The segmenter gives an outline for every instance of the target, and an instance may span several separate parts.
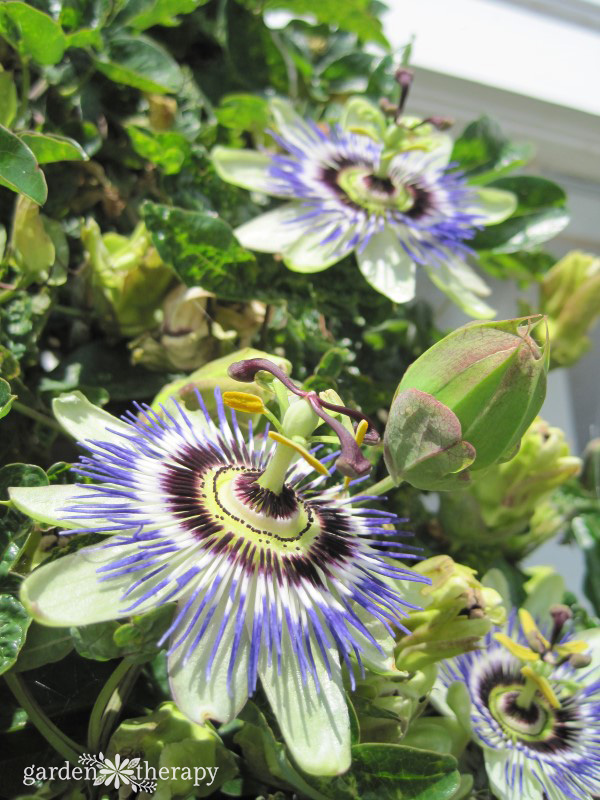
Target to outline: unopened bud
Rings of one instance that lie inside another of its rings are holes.
[[[570,655],[568,659],[568,663],[575,669],[584,668],[590,665],[592,661],[591,656],[586,654],[580,653],[575,653]]]

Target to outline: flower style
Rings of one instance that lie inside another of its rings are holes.
[[[600,740],[598,736],[600,717],[600,650],[597,629],[582,632],[576,640],[563,632],[564,624],[570,616],[569,608],[555,605],[551,610],[554,621],[548,637],[538,628],[530,614],[522,608],[519,612],[520,628],[514,613],[504,633],[489,634],[480,650],[464,654],[443,664],[439,680],[441,687],[451,687],[456,681],[465,685],[471,702],[470,721],[475,739],[483,747],[487,772],[494,795],[505,800],[524,798],[528,800],[589,800],[600,793]],[[441,711],[448,712],[448,707],[435,693],[434,698]]]
[[[216,395],[218,423],[212,420],[199,393],[198,410],[156,413],[144,405],[118,419],[97,408],[76,392],[55,400],[56,418],[87,450],[76,471],[98,483],[10,490],[16,507],[45,522],[69,529],[113,533],[103,544],[85,548],[41,566],[24,581],[21,598],[37,621],[54,626],[82,625],[136,614],[167,603],[178,603],[174,618],[162,641],[167,641],[171,688],[178,707],[196,722],[233,720],[260,681],[295,760],[306,772],[336,775],[350,766],[350,728],[342,678],[342,664],[346,664],[352,685],[355,664],[383,672],[395,670],[392,631],[409,608],[390,579],[428,581],[393,563],[396,558],[415,558],[415,554],[400,553],[393,528],[398,521],[394,513],[366,508],[367,496],[349,496],[344,484],[325,489],[328,457],[319,461],[301,445],[324,420],[343,441],[337,464],[346,475],[362,474],[370,466],[347,428],[323,410],[341,410],[310,392],[301,392],[269,361],[257,359],[232,366],[231,376],[250,381],[259,369],[271,370],[290,387],[292,402],[284,413],[279,431],[254,437],[251,422],[245,439],[233,411],[229,419],[219,390]],[[257,412],[262,402],[255,396],[234,394],[231,405]],[[289,395],[284,389],[279,401],[286,407]]]
[[[387,129],[383,113],[356,97],[343,111],[340,124],[326,132],[312,121],[300,118],[285,101],[273,100],[270,104],[277,131],[271,134],[284,152],[271,153],[216,147],[211,155],[219,176],[232,184],[289,200],[286,204],[267,212],[234,230],[241,245],[260,252],[281,253],[285,264],[295,272],[316,272],[328,268],[355,250],[360,271],[371,286],[395,302],[405,303],[415,296],[416,264],[423,266],[432,281],[470,316],[488,318],[495,313],[482,299],[490,290],[465,261],[472,250],[465,244],[481,226],[502,222],[516,209],[515,196],[505,190],[472,188],[448,160],[453,142],[445,134],[425,135],[433,127],[427,122],[420,137],[421,120],[407,120],[413,127],[402,131],[403,118]],[[405,136],[397,143],[399,131]]]

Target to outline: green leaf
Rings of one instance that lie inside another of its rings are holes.
[[[249,131],[261,134],[269,126],[271,119],[268,103],[266,99],[256,95],[239,93],[227,95],[221,101],[220,105],[214,112],[220,125],[229,129],[239,132]]]
[[[245,5],[253,10],[265,12],[279,10],[286,10],[296,17],[313,16],[318,23],[329,25],[336,29],[353,33],[357,36],[360,41],[374,41],[385,48],[389,48],[389,44],[383,32],[381,21],[369,11],[370,0],[345,0],[344,4],[336,0],[246,0]]]
[[[44,176],[31,149],[15,135],[0,125],[0,184],[5,186],[28,197],[39,205],[43,205],[47,197],[47,188]]]
[[[211,213],[186,211],[182,209],[146,202],[142,209],[146,224],[152,235],[154,243],[162,259],[173,267],[181,279],[189,286],[200,286],[227,299],[246,299],[253,296],[254,289],[259,279],[259,270],[253,254],[239,245],[229,225]]]
[[[156,25],[171,27],[179,25],[182,21],[176,17],[181,14],[189,14],[199,7],[206,4],[209,0],[153,0],[148,6],[130,18],[127,24],[137,30],[145,30]]]
[[[66,37],[60,26],[49,16],[34,8],[30,4],[10,0],[0,5],[0,31],[21,54],[32,58],[40,64],[45,65],[55,65],[62,59],[66,46]]]
[[[0,378],[0,419],[8,414],[13,403],[17,396],[11,393],[10,385],[4,380]]]
[[[27,633],[26,641],[20,652],[15,666],[16,670],[22,672],[62,660],[73,648],[73,642],[68,629],[44,626],[33,621]]]
[[[460,775],[456,767],[456,760],[451,756],[400,745],[389,744],[367,743],[352,746],[352,768],[343,775],[329,780],[309,778],[309,782],[329,797],[334,797],[338,800],[449,800],[457,789],[460,781]]]
[[[93,660],[104,661],[120,657],[121,651],[119,647],[114,641],[114,635],[120,624],[113,620],[105,622],[100,622],[69,629],[75,649],[82,657]]]
[[[511,217],[503,222],[478,232],[473,241],[473,246],[479,250],[490,250],[496,253],[511,253],[539,245],[556,235],[568,224],[569,215],[565,207],[566,195],[560,186],[544,178],[532,176],[513,176],[496,180],[488,185],[512,192],[517,198],[517,208]]]
[[[159,93],[176,92],[181,88],[183,77],[177,64],[166,50],[153,41],[143,36],[118,35],[111,39],[106,51],[96,58],[95,63],[98,70],[115,82],[136,88],[142,91]]]
[[[577,517],[572,521],[571,526],[575,539],[583,554],[585,565],[584,591],[596,614],[600,616],[600,582],[598,578],[600,571],[600,512],[593,514],[584,514]]]
[[[20,602],[12,594],[0,594],[0,675],[12,667],[25,640],[27,629],[31,623],[31,619]]]
[[[49,485],[48,479],[43,469],[37,465],[20,463],[8,464],[0,468],[0,498],[5,499],[8,497],[7,491],[9,487],[32,487],[45,486]]]
[[[70,138],[53,134],[43,134],[29,131],[19,134],[19,138],[31,149],[39,164],[43,164],[64,161],[81,161],[88,160],[88,156],[80,145],[74,140]]]
[[[131,125],[126,128],[134,149],[141,157],[150,161],[160,167],[166,175],[179,173],[190,153],[190,145],[182,134],[175,132],[168,132],[154,133],[147,129]]]
[[[11,72],[5,71],[0,67],[0,125],[10,126],[16,116],[17,108],[17,93],[15,83]]]
[[[458,162],[462,170],[466,172],[471,182],[478,184],[486,183],[501,173],[512,170],[526,163],[533,154],[531,146],[512,143],[506,139],[497,123],[487,117],[483,117],[468,125],[460,136],[455,142],[451,160]]]

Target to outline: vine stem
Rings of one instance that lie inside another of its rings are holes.
[[[88,747],[93,752],[101,752],[105,747],[116,719],[120,713],[141,671],[142,665],[129,658],[124,658],[109,677],[99,694],[95,702],[91,712],[88,729]]]
[[[64,431],[59,424],[52,418],[16,400],[12,405],[12,409],[48,427],[61,433]]]
[[[365,490],[370,495],[380,495],[385,493],[397,487],[397,483],[396,485],[390,475],[379,481],[372,486]]]
[[[29,64],[29,59],[26,57],[21,57],[21,68],[22,72],[21,77],[21,94],[19,106],[17,114],[17,121],[25,127],[25,117],[29,101],[30,82],[31,78]]]
[[[9,688],[20,705],[26,712],[31,722],[59,754],[72,763],[77,765],[79,761],[79,755],[83,752],[83,748],[64,734],[46,715],[31,694],[19,674],[12,670],[4,674],[4,678]]]

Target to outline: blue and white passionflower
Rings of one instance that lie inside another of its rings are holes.
[[[36,620],[50,626],[77,626],[130,616],[172,602],[178,606],[167,634],[170,683],[176,704],[193,720],[227,722],[237,715],[260,681],[296,762],[307,772],[318,774],[340,774],[350,766],[350,728],[342,677],[342,664],[346,664],[352,684],[354,667],[364,664],[377,671],[394,670],[392,626],[399,626],[408,606],[389,579],[424,580],[393,561],[416,556],[401,552],[395,536],[396,515],[365,507],[370,497],[349,495],[342,485],[325,488],[325,463],[336,455],[319,461],[301,446],[324,419],[343,440],[337,463],[345,474],[363,473],[369,465],[346,427],[323,410],[336,408],[311,392],[301,392],[267,360],[254,363],[240,361],[239,376],[272,367],[299,397],[284,414],[279,433],[243,436],[233,411],[228,418],[220,392],[216,392],[218,419],[213,422],[198,393],[199,410],[156,413],[144,405],[118,419],[89,403],[80,393],[66,394],[55,401],[55,414],[62,425],[88,452],[76,470],[97,483],[9,490],[14,506],[42,521],[79,532],[104,532],[110,535],[103,544],[84,548],[37,568],[23,583],[22,600]],[[303,452],[313,467],[297,456]]]
[[[432,137],[405,136],[401,143],[389,144],[390,134],[382,113],[357,98],[345,109],[338,126],[326,131],[312,121],[300,118],[285,101],[273,100],[270,104],[276,130],[271,135],[281,149],[278,153],[217,147],[212,151],[213,164],[222,179],[244,188],[282,198],[288,202],[238,227],[234,232],[241,244],[258,252],[281,253],[284,263],[292,270],[309,273],[323,270],[355,251],[360,271],[371,286],[395,302],[406,303],[415,296],[416,265],[422,266],[436,285],[471,316],[488,318],[495,313],[482,299],[490,290],[465,261],[472,251],[466,244],[482,226],[502,222],[516,209],[516,199],[512,193],[492,188],[480,189],[468,185],[462,173],[448,163],[453,141],[441,132]],[[362,118],[368,105],[368,124],[357,118],[357,104]]]
[[[552,609],[553,625],[544,633],[538,628],[530,614],[524,610],[512,615],[505,632],[487,635],[481,648],[442,663],[434,700],[441,711],[449,712],[440,692],[458,682],[464,685],[470,698],[470,722],[473,736],[483,749],[489,781],[495,795],[502,800],[588,800],[600,795],[600,641],[598,629],[584,631],[575,638],[563,631],[564,624],[570,616],[569,608],[559,606]]]

